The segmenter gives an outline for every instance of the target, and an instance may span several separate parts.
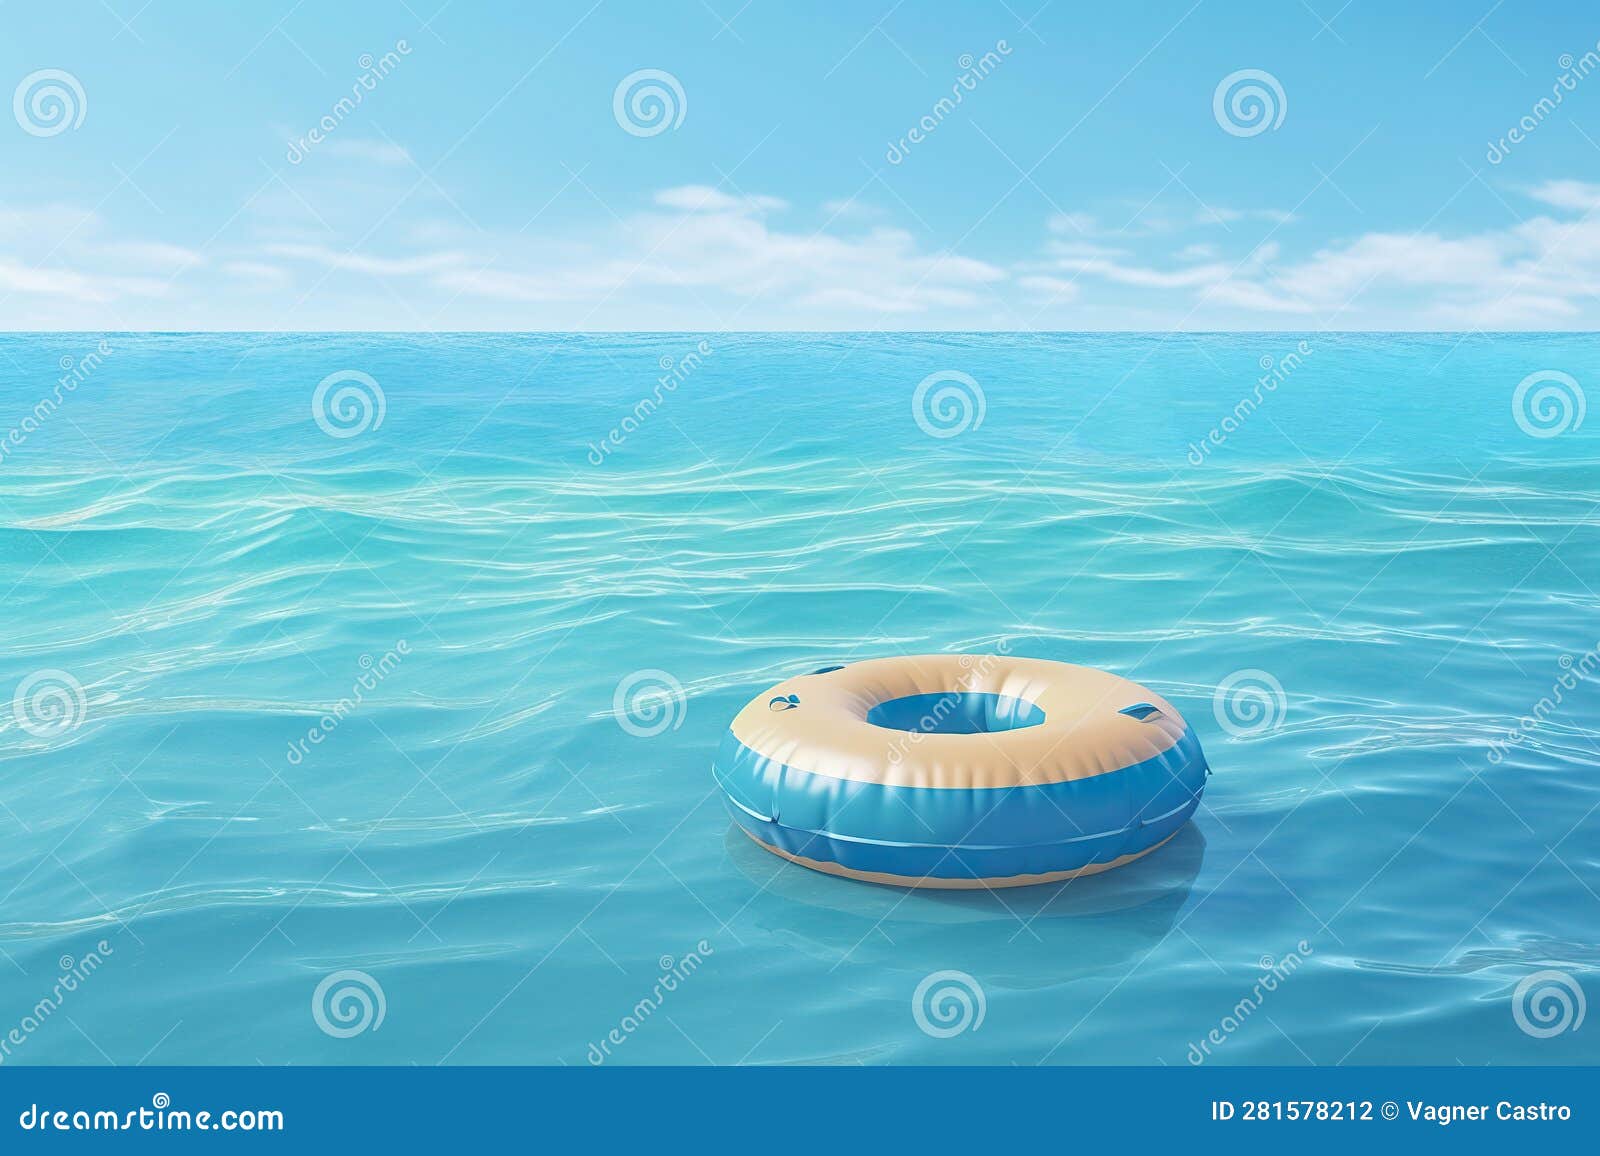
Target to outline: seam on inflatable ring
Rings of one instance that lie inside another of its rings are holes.
[[[1042,843],[981,845],[967,844],[905,842],[875,839],[834,833],[808,828],[788,826],[768,817],[762,816],[728,796],[728,801],[753,817],[799,835],[870,846],[909,849],[986,852],[1021,851],[1062,846],[1125,835],[1171,818],[1191,806],[1197,807],[1201,792],[1196,792],[1191,799],[1161,816],[1136,822],[1128,826],[1102,832]]]
[[[1201,792],[1195,792],[1189,800],[1158,816],[1139,820],[1137,824],[1140,828],[1156,824],[1172,817],[1177,814],[1192,803],[1198,805]]]
[[[727,801],[740,810],[761,822],[777,824],[776,817],[764,815],[747,806],[734,797],[726,785],[720,778],[716,778],[717,785],[722,790]]]
[[[739,827],[740,832],[761,848],[787,861],[834,877],[910,889],[946,890],[955,889],[1000,889],[1063,882],[1083,876],[1097,874],[1137,861],[1164,846],[1179,834],[1176,830],[1144,849],[1103,862],[1085,864],[1081,867],[1043,873],[1027,873],[1010,876],[908,876],[850,868],[833,861],[813,859],[767,843],[745,828]]]

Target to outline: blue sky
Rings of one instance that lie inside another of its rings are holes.
[[[1242,3],[789,3],[766,0],[501,4],[412,0],[331,5],[279,0],[236,6],[162,0],[6,5],[0,67],[14,115],[0,120],[0,324],[9,329],[957,329],[1586,329],[1600,318],[1600,15],[1590,3],[1542,3],[1536,20],[1513,5],[1318,0]],[[627,100],[642,84],[666,95],[665,120]]]

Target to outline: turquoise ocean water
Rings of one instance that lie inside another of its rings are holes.
[[[1576,413],[1600,376],[1600,343],[1584,335],[80,335],[0,336],[0,569],[7,623],[0,675],[0,1056],[6,1063],[1194,1063],[1571,1063],[1600,1061],[1600,1023],[1576,1022],[1600,976],[1600,417]],[[1115,670],[1165,694],[1196,727],[1215,773],[1194,822],[1153,857],[1104,877],[998,894],[911,894],[824,877],[778,862],[734,833],[709,776],[719,736],[742,703],[785,676],[873,655],[1001,649]]]

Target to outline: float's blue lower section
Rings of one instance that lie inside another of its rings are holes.
[[[1150,760],[1089,778],[1035,786],[971,789],[947,789],[885,786],[816,774],[767,759],[727,733],[718,756],[716,772],[737,822],[759,841],[791,854],[835,864],[851,870],[921,878],[990,879],[1073,870],[1147,850],[1177,831],[1197,807],[1207,770],[1197,739],[1188,729],[1176,745]]]

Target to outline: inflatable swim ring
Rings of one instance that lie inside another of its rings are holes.
[[[927,655],[869,660],[788,679],[750,702],[736,715],[719,749],[714,771],[736,823],[765,849],[815,870],[879,883],[932,888],[1007,887],[1058,881],[1123,865],[1158,848],[1179,830],[1198,806],[1208,769],[1196,735],[1167,701],[1137,684],[1107,672],[1039,659],[968,655]]]

